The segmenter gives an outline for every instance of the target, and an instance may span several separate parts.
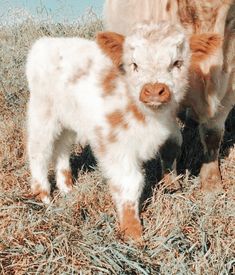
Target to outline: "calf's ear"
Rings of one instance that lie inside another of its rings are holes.
[[[190,47],[192,55],[191,59],[193,63],[196,63],[201,61],[209,57],[215,53],[218,48],[222,46],[222,39],[220,35],[211,33],[206,33],[202,34],[195,34],[190,37]]]
[[[125,38],[123,35],[113,32],[101,32],[97,34],[96,39],[97,43],[104,53],[110,57],[115,65],[118,67],[120,66],[122,62],[123,46],[123,45]]]

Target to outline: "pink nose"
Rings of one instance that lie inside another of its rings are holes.
[[[168,86],[162,83],[157,83],[153,84],[149,83],[144,85],[141,91],[139,99],[144,103],[165,103],[169,102],[171,98],[171,94],[169,89]]]

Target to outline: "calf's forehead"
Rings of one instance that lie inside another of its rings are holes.
[[[124,48],[124,51],[127,51],[130,57],[141,60],[155,57],[155,59],[168,60],[175,57],[180,54],[184,54],[184,51],[188,50],[185,48],[186,36],[181,26],[176,25],[172,25],[166,22],[162,22],[159,24],[143,24],[137,25],[130,36],[126,37]]]
[[[126,40],[126,58],[130,61],[135,62],[141,64],[152,65],[159,64],[169,64],[174,60],[178,58],[183,58],[185,54],[182,46],[181,46],[184,41],[184,36],[178,37],[174,41],[174,37],[167,37],[160,40],[150,41],[146,39],[136,37],[132,37]]]

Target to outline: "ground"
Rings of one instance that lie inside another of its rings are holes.
[[[62,25],[45,23],[40,25],[30,19],[19,26],[0,27],[0,191],[0,274],[175,274],[235,274],[235,203],[234,199],[235,167],[235,111],[231,113],[226,125],[226,131],[220,154],[222,175],[225,192],[216,196],[206,196],[200,192],[198,174],[202,149],[199,141],[197,127],[193,124],[189,127],[182,127],[184,139],[183,153],[179,162],[179,178],[182,189],[172,193],[168,192],[163,184],[154,184],[159,175],[159,159],[154,160],[146,166],[146,180],[152,185],[146,189],[141,213],[144,229],[143,241],[138,244],[123,241],[118,228],[116,213],[107,187],[89,149],[75,145],[71,158],[75,182],[73,192],[63,198],[55,188],[53,195],[53,203],[46,206],[32,198],[29,185],[30,177],[27,160],[25,122],[26,105],[29,94],[24,74],[25,58],[29,47],[36,38],[43,36],[72,36],[77,35],[92,39],[96,31],[102,28],[101,22],[96,19],[85,24]],[[49,175],[54,185],[53,169]]]

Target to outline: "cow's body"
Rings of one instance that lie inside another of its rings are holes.
[[[143,0],[139,1],[131,0],[106,0],[104,13],[106,28],[109,30],[113,30],[127,35],[136,23],[143,22],[153,22],[157,23],[163,20],[173,23],[181,24],[189,35],[196,34],[204,34],[209,33],[218,35],[219,39],[212,38],[208,43],[212,44],[213,53],[208,52],[208,58],[206,55],[207,51],[204,43],[196,42],[195,47],[201,47],[201,51],[205,53],[203,57],[199,54],[193,57],[190,69],[190,77],[189,88],[183,105],[191,107],[193,119],[200,121],[200,134],[204,149],[204,161],[200,173],[203,189],[208,190],[212,190],[221,189],[221,179],[218,161],[218,153],[224,130],[224,124],[228,114],[232,108],[235,102],[235,6],[234,1],[228,0],[165,0]],[[194,47],[194,42],[191,40],[191,47]]]
[[[148,26],[141,26],[130,36],[126,38],[114,33],[102,33],[98,35],[97,42],[76,38],[44,38],[37,41],[29,53],[26,72],[30,90],[30,100],[28,108],[28,146],[30,165],[32,176],[32,191],[46,203],[50,202],[50,185],[47,178],[49,160],[54,159],[56,166],[56,179],[58,188],[65,193],[70,192],[72,179],[69,164],[70,147],[76,138],[81,145],[90,144],[105,177],[108,181],[118,212],[122,229],[128,236],[139,237],[141,233],[141,227],[138,212],[139,199],[144,182],[144,178],[141,167],[143,162],[153,157],[162,145],[172,133],[179,146],[181,142],[181,136],[176,121],[176,113],[179,103],[183,99],[188,81],[188,71],[190,56],[187,36],[178,29],[167,24]],[[163,47],[166,53],[151,57],[154,52],[160,52]],[[178,60],[182,60],[183,64],[177,64]]]

